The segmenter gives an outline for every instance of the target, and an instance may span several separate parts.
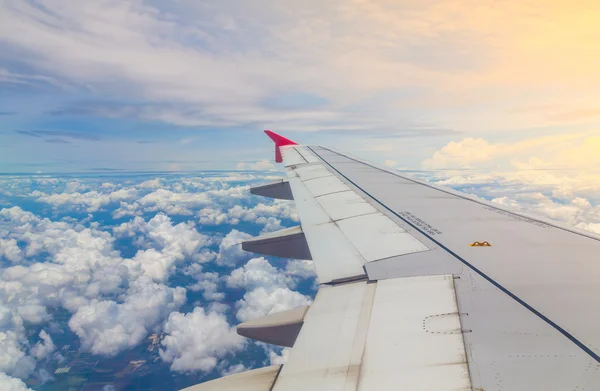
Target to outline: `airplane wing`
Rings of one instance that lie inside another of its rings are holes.
[[[252,239],[242,244],[246,250],[269,255],[314,260],[320,288],[312,305],[249,321],[238,326],[238,334],[292,348],[288,361],[282,366],[250,371],[238,376],[265,378],[265,370],[269,371],[268,381],[252,383],[257,391],[450,390],[508,391],[600,390],[600,237],[512,211],[458,192],[422,182],[325,147],[300,145],[267,130],[276,145],[277,160],[284,162],[287,179],[252,189],[253,194],[294,200],[302,225]],[[196,390],[235,389],[226,377]]]

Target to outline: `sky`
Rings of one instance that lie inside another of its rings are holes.
[[[111,170],[155,170],[234,169],[272,158],[272,145],[260,132],[268,127],[302,143],[329,145],[378,162],[395,161],[398,167],[414,169],[451,168],[490,168],[489,152],[508,168],[588,168],[598,166],[598,124],[600,120],[600,50],[596,44],[600,38],[600,5],[593,1],[532,0],[499,2],[492,0],[403,1],[347,0],[289,2],[257,1],[146,1],[136,0],[80,2],[64,0],[1,0],[0,11],[0,170],[4,172],[73,172]],[[556,150],[565,148],[572,150],[571,155]]]
[[[234,332],[238,322],[311,303],[318,286],[311,261],[256,256],[240,251],[241,240],[300,223],[292,202],[275,201],[249,195],[248,187],[283,177],[282,168],[274,163],[273,144],[261,131],[271,129],[299,143],[329,146],[416,177],[474,195],[508,208],[600,234],[600,8],[596,1],[389,1],[347,0],[288,2],[261,1],[137,0],[0,0],[0,389],[14,391],[50,391],[64,389],[69,382],[104,391],[147,389],[174,390],[235,372],[284,362],[290,350],[245,340]],[[54,374],[56,368],[72,366],[72,374]],[[145,361],[137,370],[129,362]]]

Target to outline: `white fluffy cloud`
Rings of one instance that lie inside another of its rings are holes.
[[[114,356],[141,343],[150,333],[159,332],[167,325],[162,356],[177,371],[206,370],[230,352],[243,348],[244,342],[227,323],[226,317],[232,307],[224,302],[231,287],[245,291],[246,295],[237,305],[237,311],[250,317],[307,303],[309,299],[291,290],[298,279],[308,277],[301,264],[290,263],[287,270],[276,269],[262,257],[228,274],[230,269],[253,256],[241,250],[240,242],[252,236],[238,230],[231,230],[227,235],[200,233],[193,222],[183,217],[169,217],[167,213],[197,213],[200,208],[222,212],[226,217],[217,223],[228,224],[254,222],[265,225],[265,230],[280,228],[281,219],[297,219],[292,203],[284,202],[253,204],[249,199],[247,187],[236,182],[260,179],[256,176],[224,174],[218,177],[152,180],[136,185],[135,180],[122,183],[72,181],[60,183],[60,188],[52,189],[53,183],[45,184],[44,193],[33,191],[35,199],[69,210],[112,212],[113,218],[135,217],[113,227],[95,221],[91,214],[84,218],[67,216],[60,219],[44,218],[17,207],[0,209],[0,258],[4,263],[0,276],[0,374],[24,379],[33,375],[39,380],[47,379],[42,367],[36,370],[36,361],[54,357],[57,349],[47,328],[40,332],[38,341],[28,341],[26,330],[32,325],[42,325],[52,320],[50,309],[63,308],[72,314],[67,326],[78,336],[83,350],[99,355]],[[166,285],[179,268],[195,280],[187,289],[201,292],[208,304],[202,315],[176,314],[186,299],[186,289]],[[178,328],[195,324],[205,325],[208,337],[199,348],[181,341],[197,338]],[[131,240],[138,250],[135,254],[125,256],[119,249]],[[236,371],[243,367],[226,363],[213,367],[220,371]],[[204,270],[212,260],[225,274]],[[17,196],[28,197],[33,192],[30,187],[27,191],[12,189]],[[212,341],[222,335],[230,341],[220,347]],[[262,299],[260,289],[265,289],[267,300]],[[135,192],[140,200],[127,198]]]
[[[19,379],[13,378],[8,376],[0,371],[0,388],[4,391],[33,391],[27,387],[25,383]]]
[[[0,260],[4,258],[14,263],[16,263],[21,260],[21,251],[17,244],[17,241],[14,239],[4,239],[0,238]]]
[[[252,235],[233,229],[222,240],[219,246],[219,251],[216,260],[219,265],[236,266],[238,263],[251,257],[251,254],[244,251],[241,246],[241,242],[252,237]]]
[[[236,332],[235,328],[229,325],[225,316],[215,312],[205,312],[203,308],[196,307],[193,312],[185,314],[179,313],[172,313],[165,324],[164,329],[166,335],[161,342],[163,347],[160,351],[160,355],[163,360],[170,363],[172,370],[181,372],[198,370],[206,372],[210,371],[217,366],[218,360],[243,347],[245,342]]]
[[[211,238],[196,231],[192,222],[174,225],[169,217],[164,214],[160,213],[147,221],[140,217],[136,217],[131,221],[115,227],[113,231],[117,237],[135,237],[135,243],[139,246],[148,248],[140,251],[131,259],[124,262],[132,270],[140,270],[143,274],[151,276],[156,281],[164,281],[173,271],[176,265],[188,258],[203,262],[214,259],[215,255],[203,247],[213,243]]]
[[[185,289],[179,287],[175,288],[169,288],[161,284],[153,283],[148,277],[140,277],[131,285],[122,304],[111,301],[92,300],[88,305],[81,306],[69,321],[69,327],[79,336],[83,348],[95,354],[110,355],[115,355],[124,349],[134,347],[153,331],[157,331],[157,326],[172,312],[177,310],[185,301]]]
[[[198,281],[187,288],[193,291],[203,291],[203,297],[208,301],[217,301],[225,299],[225,293],[219,291],[219,286],[221,282],[221,277],[218,273],[212,272],[208,272],[204,273],[199,270],[193,272],[191,267],[186,270],[186,274],[193,276]],[[197,265],[191,265],[192,267]]]
[[[311,300],[298,292],[291,290],[295,288],[297,282],[289,274],[272,266],[266,259],[261,257],[249,260],[243,267],[233,270],[226,280],[227,285],[232,288],[242,288],[246,290],[243,298],[236,303],[238,320],[243,321],[309,304]]]
[[[50,335],[43,329],[39,334],[40,340],[37,344],[32,347],[31,352],[32,356],[39,360],[45,359],[50,354],[55,351],[55,346]]]
[[[236,303],[238,310],[236,314],[237,319],[243,322],[252,319],[262,316],[287,310],[306,305],[309,305],[313,302],[307,297],[298,292],[285,288],[281,288],[269,289],[260,287],[246,293],[242,299]]]
[[[210,203],[210,199],[206,193],[180,193],[165,189],[159,189],[142,197],[136,202],[147,212],[163,211],[168,214],[177,215],[192,215],[192,209],[208,205]]]
[[[243,221],[263,225],[264,227],[261,233],[271,232],[276,231],[282,228],[281,219],[288,219],[298,222],[299,220],[293,203],[288,201],[276,201],[271,204],[260,203],[252,207],[245,207],[236,205],[226,211],[215,208],[202,208],[198,214],[200,224],[207,225],[212,225],[229,224],[236,225]]]
[[[260,257],[249,260],[243,267],[233,270],[230,275],[226,277],[227,286],[233,288],[244,288],[248,290],[252,290],[261,287],[273,288],[280,287],[284,288],[289,287],[294,287],[295,283],[293,279],[273,266],[264,258]]]
[[[121,189],[107,193],[92,191],[84,193],[74,192],[69,192],[58,194],[44,194],[38,191],[31,194],[37,196],[38,201],[47,203],[56,207],[63,206],[71,207],[88,212],[95,212],[99,210],[103,207],[111,203],[117,203],[122,201],[136,199],[137,193],[135,189]]]
[[[139,251],[134,258],[122,258],[114,248],[114,238],[108,233],[98,229],[41,219],[16,207],[0,211],[0,219],[12,226],[10,234],[27,243],[24,252],[29,257],[45,252],[50,254],[52,262],[34,263],[28,266],[15,266],[4,269],[0,275],[0,296],[11,309],[13,316],[18,316],[19,322],[40,324],[48,320],[46,306],[61,306],[74,313],[69,323],[70,328],[80,337],[83,348],[97,354],[113,355],[124,349],[135,346],[152,331],[172,312],[177,310],[185,300],[185,290],[181,288],[171,288],[155,282],[163,281],[173,270],[173,265],[187,257],[193,258],[201,247],[207,244],[207,237],[198,233],[191,225],[183,223],[174,226],[168,217],[159,215],[147,222],[139,219],[122,228],[121,232],[134,232],[155,247]],[[45,343],[31,351],[36,356],[41,358],[44,349],[48,350],[51,346]],[[12,346],[20,349],[19,340],[14,338]],[[121,299],[116,301],[111,298],[121,293]]]

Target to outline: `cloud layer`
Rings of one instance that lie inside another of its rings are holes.
[[[255,261],[243,266],[252,255],[241,251],[240,240],[253,236],[238,229],[259,233],[277,216],[277,224],[294,224],[295,214],[290,203],[259,203],[247,193],[247,183],[269,178],[237,173],[214,175],[120,181],[105,179],[22,178],[4,179],[0,184],[1,194],[39,206],[37,214],[17,206],[0,209],[0,345],[0,371],[6,379],[4,386],[22,385],[15,378],[48,380],[56,359],[63,359],[52,335],[62,328],[73,334],[82,350],[104,358],[117,356],[144,343],[151,334],[162,335],[160,357],[173,371],[188,372],[234,371],[243,368],[234,353],[246,348],[246,344],[229,322],[244,306],[231,301],[231,297],[240,297],[258,286],[260,277],[243,278],[235,273],[236,267],[263,273],[262,287],[268,288],[272,303],[261,312],[266,313],[278,304],[276,289],[285,289],[279,308],[290,306],[288,296],[299,298],[291,304],[308,302],[304,295],[293,291],[298,281],[312,278],[309,266],[294,261],[291,272],[273,267],[264,259],[257,266]],[[201,223],[206,208],[225,211],[222,223]],[[57,309],[67,311],[69,315],[64,322],[53,319]],[[27,336],[30,327],[44,327],[31,342]],[[108,216],[101,224],[96,216]],[[268,360],[268,353],[261,348],[263,358]],[[117,212],[132,209],[132,214]]]

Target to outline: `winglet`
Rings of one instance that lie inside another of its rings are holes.
[[[274,141],[275,145],[275,151],[276,163],[280,163],[283,161],[280,149],[280,147],[290,145],[297,145],[297,143],[269,130],[263,131]]]

